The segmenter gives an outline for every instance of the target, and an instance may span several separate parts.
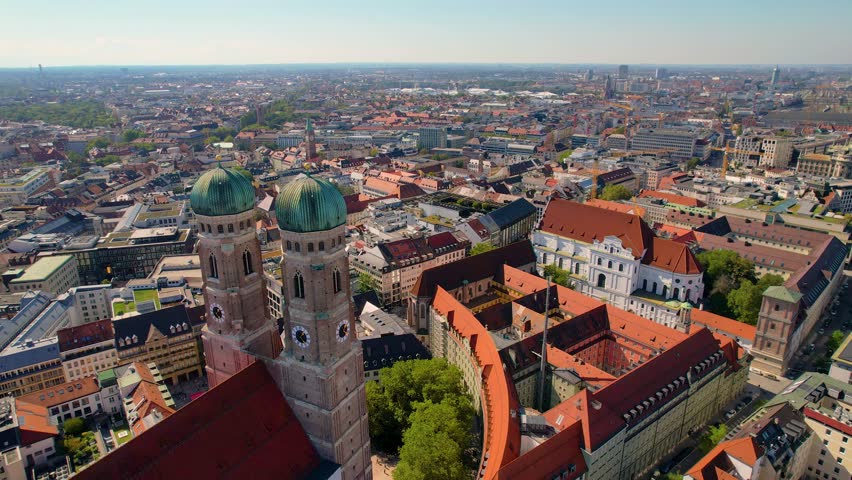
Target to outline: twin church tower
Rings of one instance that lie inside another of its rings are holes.
[[[371,479],[370,451],[362,351],[356,336],[344,236],[346,209],[343,197],[330,182],[303,175],[287,184],[276,199],[275,211],[281,233],[283,256],[281,265],[286,312],[283,330],[280,335],[276,320],[268,317],[266,285],[263,274],[260,245],[255,232],[255,195],[250,174],[220,166],[201,175],[192,190],[190,201],[197,221],[200,240],[198,249],[204,283],[206,322],[202,335],[209,385],[213,388],[255,361],[263,362],[321,457],[340,465],[344,479]]]

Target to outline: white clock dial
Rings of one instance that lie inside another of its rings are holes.
[[[292,337],[297,345],[303,348],[307,348],[311,341],[309,332],[305,328],[301,326],[295,326],[292,330]]]
[[[344,342],[348,338],[349,332],[349,322],[346,318],[338,323],[336,333],[338,343],[339,342]]]
[[[223,323],[225,319],[224,311],[220,305],[216,303],[213,303],[210,308],[211,314],[215,321],[219,323]]]

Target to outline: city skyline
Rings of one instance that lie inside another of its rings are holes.
[[[819,10],[789,1],[718,2],[708,9],[660,1],[648,3],[613,2],[606,10],[592,4],[564,4],[547,0],[524,4],[468,2],[460,5],[444,1],[431,2],[427,7],[376,0],[365,6],[333,0],[320,9],[308,4],[282,5],[264,0],[253,3],[250,8],[231,9],[223,2],[182,1],[176,4],[155,0],[142,9],[95,0],[81,6],[38,1],[6,6],[9,17],[17,19],[0,33],[0,68],[24,68],[41,64],[48,66],[313,64],[370,63],[598,64],[767,65],[823,64],[840,65],[852,63],[852,50],[831,46],[852,45],[852,32],[825,24],[825,12],[830,9],[832,19],[852,15],[852,4],[837,1]],[[803,39],[820,38],[819,47]],[[56,35],[38,32],[62,32]]]

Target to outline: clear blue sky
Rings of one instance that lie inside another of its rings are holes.
[[[309,63],[348,62],[509,62],[711,64],[726,63],[794,64],[799,63],[852,63],[852,0],[719,0],[708,2],[693,0],[526,0],[450,0],[254,0],[250,1],[190,0],[14,0],[3,2],[0,35],[0,67],[83,65]]]

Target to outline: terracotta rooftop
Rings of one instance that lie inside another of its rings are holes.
[[[549,204],[542,219],[540,230],[588,244],[604,241],[606,237],[612,236],[620,239],[624,247],[631,250],[634,258],[641,258],[642,263],[675,273],[686,274],[700,274],[702,270],[691,251],[685,245],[665,239],[655,237],[651,229],[638,215],[625,213],[560,199],[554,199]]]
[[[763,449],[752,436],[722,442],[715,447],[686,473],[695,480],[736,480],[741,478],[728,473],[735,468],[732,458],[749,466],[754,466],[758,459],[763,453]]]
[[[58,343],[61,352],[72,350],[114,339],[114,333],[111,319],[105,319],[99,321],[61,329],[57,331]]]
[[[18,397],[19,400],[30,404],[48,408],[96,393],[101,389],[95,376],[83,378],[75,381],[61,384]]]
[[[703,325],[713,331],[718,331],[736,338],[741,338],[749,341],[754,342],[756,331],[756,327],[704,310],[696,309],[691,309],[691,317],[693,324]]]
[[[320,465],[320,459],[291,409],[262,363],[257,361],[118,449],[114,450],[76,475],[77,480],[116,478],[139,480],[162,480],[178,478],[233,479],[304,479]]]
[[[47,408],[39,405],[31,404],[19,398],[15,400],[15,411],[18,419],[22,445],[30,445],[36,442],[49,438],[54,437],[58,435],[58,428],[50,423],[49,413]]]
[[[482,450],[488,466],[480,465],[480,471],[485,473],[477,478],[485,480],[497,478],[497,470],[520,455],[521,441],[520,427],[517,413],[520,406],[511,380],[505,372],[495,344],[488,332],[465,306],[460,303],[443,288],[438,287],[433,304],[433,308],[448,319],[449,326],[460,336],[468,341],[481,371],[482,379],[481,399],[484,421]]]
[[[653,190],[645,190],[638,196],[641,198],[654,198],[663,200],[669,203],[691,207],[704,207],[705,203],[697,199],[675,194]]]

